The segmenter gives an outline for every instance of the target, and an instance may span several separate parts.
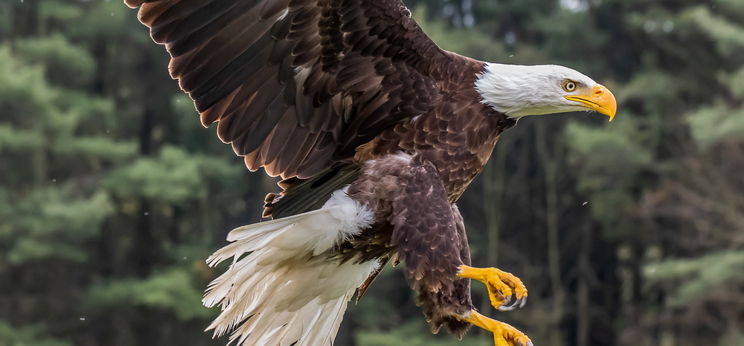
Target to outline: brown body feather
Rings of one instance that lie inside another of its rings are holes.
[[[463,221],[456,206],[448,201],[448,192],[442,183],[439,172],[432,162],[419,155],[394,154],[365,162],[360,176],[350,186],[348,192],[349,196],[368,205],[376,212],[374,226],[339,246],[337,256],[360,261],[382,258],[386,261],[394,255],[406,264],[406,276],[410,284],[419,294],[418,299],[434,332],[444,326],[461,338],[469,325],[456,318],[452,314],[464,314],[472,309],[469,281],[455,278],[458,267],[463,264],[470,265],[470,255]],[[374,272],[370,281],[380,272]]]
[[[171,55],[170,73],[194,100],[204,126],[218,122],[217,135],[243,157],[249,170],[264,167],[269,175],[282,177],[283,195],[268,195],[265,215],[280,217],[320,207],[332,192],[350,183],[349,195],[373,207],[377,216],[375,225],[339,247],[334,256],[386,261],[397,255],[406,263],[408,276],[434,329],[444,326],[460,336],[468,326],[451,315],[471,310],[468,280],[455,280],[456,266],[471,263],[462,219],[454,203],[487,161],[501,132],[515,122],[482,103],[473,83],[484,69],[484,63],[440,49],[422,32],[400,0],[124,0],[130,7],[139,7],[139,19],[150,28],[153,40],[166,46]],[[403,164],[397,155],[402,152],[411,156]]]

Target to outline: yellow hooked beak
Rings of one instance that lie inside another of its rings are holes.
[[[603,85],[597,84],[586,94],[565,96],[566,99],[580,103],[587,108],[608,116],[611,122],[615,116],[617,108],[616,100],[613,94]]]

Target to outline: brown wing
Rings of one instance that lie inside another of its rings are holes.
[[[232,145],[237,154],[244,156],[247,167],[253,171],[263,166],[271,176],[308,178],[335,161],[350,158],[358,146],[369,141],[383,130],[403,119],[425,113],[439,96],[435,81],[451,56],[437,47],[420,29],[400,0],[124,0],[131,7],[139,7],[139,19],[149,27],[155,42],[165,45],[171,56],[170,73],[194,101],[204,127],[219,121],[218,134],[221,140]]]

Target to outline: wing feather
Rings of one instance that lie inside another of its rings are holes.
[[[149,27],[154,41],[165,45],[172,58],[168,69],[194,101],[204,127],[219,121],[218,135],[224,142],[231,143],[236,153],[245,157],[245,163],[251,171],[266,166],[268,174],[304,178],[311,177],[335,162],[351,159],[356,149],[399,121],[427,112],[439,96],[437,84],[453,55],[441,50],[422,32],[400,0],[123,0],[131,7],[139,7],[139,20]]]

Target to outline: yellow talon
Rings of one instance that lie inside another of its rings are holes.
[[[528,291],[520,279],[510,273],[502,271],[496,268],[476,268],[464,265],[460,265],[457,277],[474,279],[482,282],[487,286],[490,300],[492,305],[497,309],[501,311],[508,311],[518,307],[523,307],[526,302]]]
[[[493,333],[495,346],[533,346],[533,344],[527,336],[515,328],[508,324],[503,322],[497,321],[482,315],[475,310],[471,310],[470,312],[460,318],[478,327],[489,331]]]

